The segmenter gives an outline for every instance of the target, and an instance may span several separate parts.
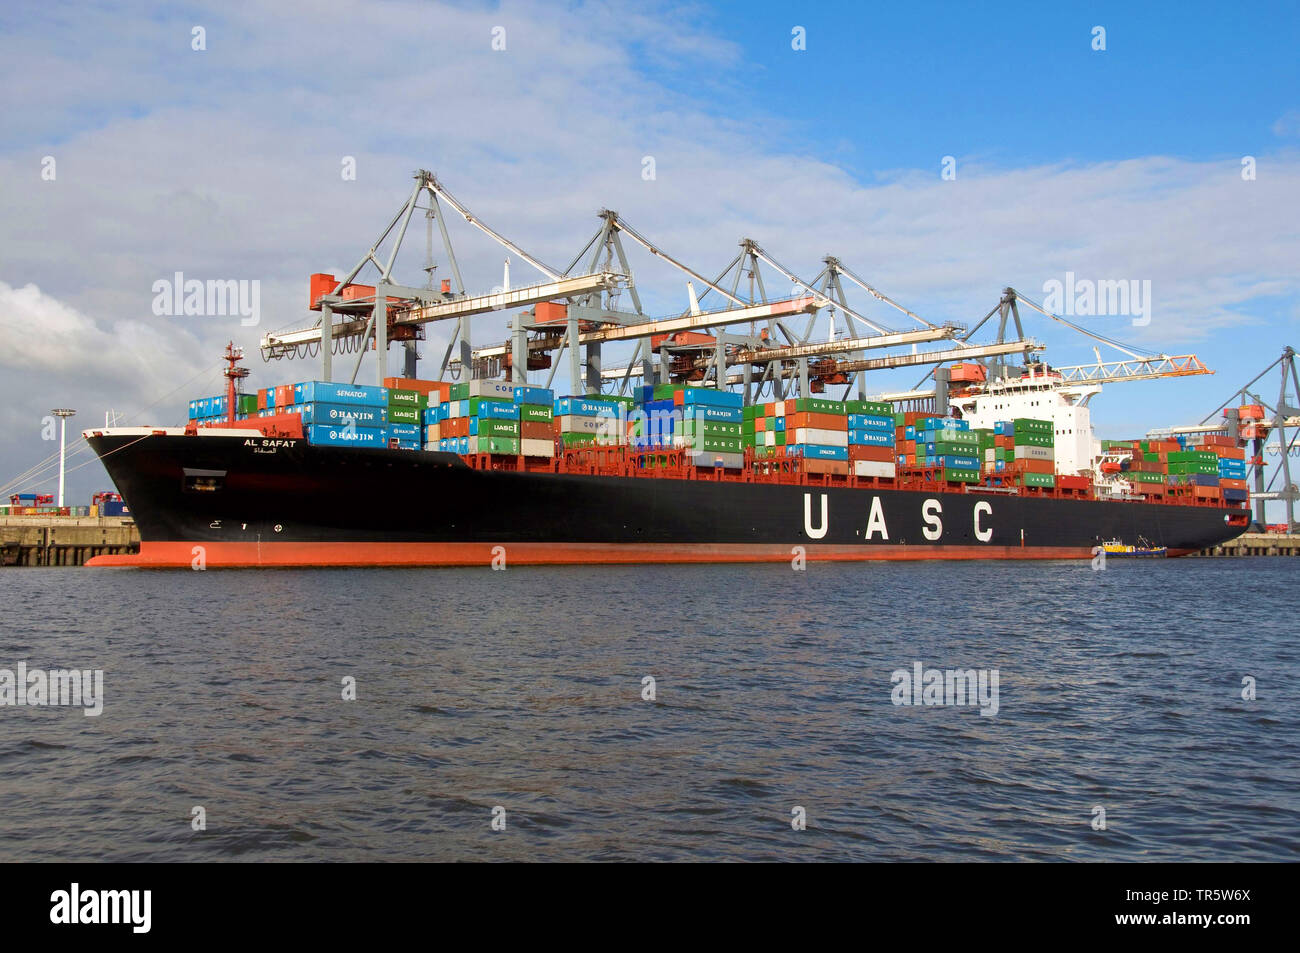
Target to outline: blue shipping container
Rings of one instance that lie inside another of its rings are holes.
[[[370,385],[360,385],[315,381],[294,384],[294,404],[317,403],[339,403],[366,406],[388,407],[388,388]]]
[[[893,434],[895,428],[892,418],[874,415],[850,414],[848,418],[848,428],[859,430],[881,430]]]
[[[895,443],[893,434],[872,430],[849,430],[849,445],[891,446]]]
[[[516,404],[525,404],[551,406],[554,400],[554,391],[545,388],[528,386],[515,386],[513,393],[513,399]]]
[[[683,418],[697,421],[728,422],[743,423],[743,408],[731,408],[702,404],[693,404],[683,406]]]
[[[300,406],[296,405],[290,411],[300,413],[304,424],[328,424],[337,426],[345,424],[350,418],[356,426],[379,427],[387,423],[387,407],[370,407],[359,405],[316,403],[309,403]]]
[[[496,419],[519,420],[519,405],[513,402],[493,401],[480,399],[477,408],[477,419]]]
[[[948,469],[980,469],[979,460],[973,456],[948,455],[929,458],[932,465],[941,466]]]
[[[738,392],[721,391],[716,389],[687,387],[682,389],[683,405],[696,404],[730,408],[743,409],[743,395]]]
[[[384,448],[387,444],[387,427],[357,427],[353,429],[323,425],[311,425],[307,430],[308,441],[315,445]]]
[[[617,417],[620,409],[621,405],[598,400],[578,397],[564,397],[556,400],[554,406],[554,414],[558,416],[564,416]]]

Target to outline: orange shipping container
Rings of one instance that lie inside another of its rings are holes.
[[[440,423],[442,437],[469,437],[469,417],[458,417],[456,418],[447,418]]]
[[[805,428],[839,431],[848,431],[847,416],[831,414],[808,412],[800,412],[786,416],[786,427],[787,431]]]
[[[383,380],[383,386],[390,389],[414,391],[424,395],[437,395],[437,403],[446,400],[451,385],[445,382],[395,377],[388,377]]]
[[[1220,488],[1225,489],[1246,490],[1248,487],[1246,480],[1228,479],[1220,479]]]
[[[849,471],[849,463],[845,461],[804,459],[802,463],[804,472],[815,474],[828,474],[847,475]]]
[[[1196,485],[1192,487],[1194,496],[1198,498],[1209,499],[1217,499],[1221,498],[1221,490],[1217,487],[1208,487]]]
[[[548,421],[520,421],[520,439],[541,439],[548,440],[553,438],[552,422]]]

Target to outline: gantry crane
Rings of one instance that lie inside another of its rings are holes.
[[[1300,489],[1293,483],[1289,459],[1300,452],[1297,441],[1300,436],[1300,380],[1297,376],[1294,348],[1286,346],[1278,358],[1195,425],[1155,429],[1149,432],[1152,437],[1215,433],[1223,434],[1251,447],[1248,463],[1254,488],[1250,497],[1255,503],[1255,531],[1262,531],[1266,526],[1266,502],[1276,500],[1285,502],[1287,531],[1293,534],[1300,530],[1296,517],[1296,503],[1300,498]],[[1281,373],[1276,404],[1270,404],[1251,389],[1275,368]],[[1279,466],[1265,484],[1265,452],[1279,456]],[[1273,489],[1280,475],[1282,479],[1281,489]],[[1268,442],[1274,435],[1278,438],[1275,445]]]
[[[995,307],[970,329],[951,321],[932,323],[876,289],[834,255],[824,256],[819,274],[806,281],[752,239],[744,238],[727,266],[712,280],[671,255],[611,209],[598,211],[599,228],[563,270],[552,267],[495,231],[451,195],[433,173],[419,169],[407,200],[347,276],[313,275],[309,307],[322,315],[312,327],[264,334],[261,345],[264,359],[320,356],[322,379],[333,379],[332,355],[357,353],[350,379],[355,382],[365,350],[375,350],[379,380],[388,377],[387,351],[391,341],[404,343],[406,377],[416,377],[417,347],[429,322],[456,321],[437,375],[495,377],[505,372],[521,384],[530,370],[550,369],[545,385],[551,388],[562,357],[567,354],[572,391],[600,392],[612,384],[623,394],[633,379],[645,382],[688,381],[723,387],[741,385],[750,401],[769,387],[782,398],[789,382],[797,381],[800,394],[818,393],[833,383],[867,396],[865,371],[933,364],[936,388],[886,395],[886,399],[924,401],[946,408],[953,364],[983,369],[953,383],[962,392],[1027,374],[1051,376],[1086,402],[1098,383],[1211,373],[1194,355],[1145,355],[1048,312],[1008,287]],[[500,286],[485,294],[467,293],[446,224],[444,205],[543,276],[539,282],[511,288],[508,259]],[[1019,303],[1125,353],[1125,360],[1051,369],[1036,356],[1044,347],[1023,333]],[[653,317],[645,313],[624,240],[684,274],[688,304],[676,315]],[[422,209],[426,219],[426,287],[405,286],[393,280],[394,265],[412,219]],[[515,309],[505,343],[474,349],[469,339],[474,316]],[[899,331],[850,305],[845,284],[904,315],[913,326]],[[619,342],[634,345],[630,361],[620,366],[604,367],[602,345]],[[438,228],[450,273],[435,290],[434,223]],[[762,268],[766,267],[791,289],[788,295],[768,299]],[[975,343],[972,336],[996,314],[999,328],[994,343]],[[379,273],[372,286],[356,283],[368,265]],[[814,340],[818,317],[826,314],[826,340]],[[871,351],[910,346],[911,352],[869,357]],[[724,304],[710,311],[700,305],[712,293]],[[938,342],[940,347],[922,350],[917,345]],[[801,329],[790,319],[807,318]],[[619,306],[625,294],[632,308]]]

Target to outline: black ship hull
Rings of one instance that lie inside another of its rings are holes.
[[[987,492],[927,491],[658,477],[474,469],[452,453],[318,447],[299,439],[275,439],[241,433],[109,432],[86,434],[134,515],[143,541],[139,555],[95,558],[91,564],[156,566],[453,565],[632,562],[693,562],[898,559],[1087,558],[1102,541],[1146,539],[1175,557],[1222,543],[1245,530],[1247,511],[1220,506],[1069,499]]]

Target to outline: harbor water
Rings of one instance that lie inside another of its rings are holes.
[[[206,861],[515,860],[889,860],[1196,861],[1293,860],[1300,856],[1300,662],[1294,616],[1277,594],[1295,589],[1296,564],[1280,558],[1076,562],[717,566],[415,570],[152,571],[43,568],[6,571],[0,670],[102,670],[102,712],[48,704],[0,706],[0,860]],[[994,705],[903,691],[899,673],[975,670]]]

